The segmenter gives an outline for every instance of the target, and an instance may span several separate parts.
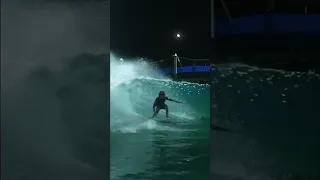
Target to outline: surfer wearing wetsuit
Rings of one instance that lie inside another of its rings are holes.
[[[160,91],[159,94],[159,95],[155,100],[153,106],[153,112],[154,112],[152,117],[151,119],[157,116],[159,112],[161,109],[165,109],[166,111],[166,119],[169,119],[168,114],[169,114],[169,110],[167,105],[165,103],[166,100],[178,103],[182,103],[180,102],[167,97],[166,96],[164,91]]]

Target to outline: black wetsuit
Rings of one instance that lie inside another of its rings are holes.
[[[167,97],[166,97],[163,99],[162,99],[159,97],[157,97],[154,102],[153,107],[153,108],[157,107],[159,109],[166,109],[167,105],[165,103],[166,100],[171,101],[175,101],[171,99]]]

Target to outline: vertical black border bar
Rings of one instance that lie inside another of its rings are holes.
[[[211,35],[211,39],[215,38],[214,37],[214,0],[210,0],[210,23]]]
[[[103,97],[105,102],[104,106],[102,109],[103,113],[102,111],[103,116],[106,121],[107,122],[103,125],[106,125],[105,130],[107,140],[106,145],[109,148],[105,148],[107,152],[105,152],[107,155],[103,157],[106,162],[105,161],[106,166],[105,167],[106,169],[102,171],[102,175],[97,179],[95,180],[109,180],[110,178],[110,58],[111,48],[110,44],[111,40],[110,41],[111,25],[111,0],[104,0],[100,2],[100,6],[103,7],[105,12],[108,12],[102,16],[104,17],[100,17],[98,18],[103,18],[107,28],[105,29],[106,37],[104,36],[102,37],[107,39],[105,46],[106,51],[106,55],[104,55],[103,70],[104,71],[103,78],[103,82],[105,85],[103,91],[104,92],[105,92]]]
[[[107,24],[108,22],[108,40],[107,45],[108,51],[109,51],[105,60],[106,63],[105,68],[106,68],[104,72],[105,72],[104,77],[105,75],[106,91],[106,104],[107,106],[105,110],[106,114],[107,128],[106,126],[107,134],[107,140],[108,138],[107,147],[107,157],[106,161],[107,167],[106,172],[107,172],[106,176],[106,180],[109,180],[110,178],[110,121],[111,123],[110,114],[110,63],[111,43],[110,45],[111,39],[110,41],[111,34],[110,36],[111,30],[111,0],[106,0],[106,3],[108,3],[107,9],[108,15],[106,22]]]
[[[210,154],[209,175],[210,179],[213,180],[212,172],[211,172],[212,150],[213,146],[212,135],[212,128],[213,110],[213,105],[212,98],[214,91],[212,81],[214,66],[213,61],[214,63],[214,49],[215,51],[214,45],[215,41],[214,43],[214,0],[210,0],[210,30],[211,38],[210,57],[210,71],[209,76],[210,94],[209,96],[210,100],[210,139],[209,137],[210,148],[209,152]]]

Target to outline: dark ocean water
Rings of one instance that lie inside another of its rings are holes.
[[[214,124],[231,129],[234,133],[223,133],[215,132],[211,133],[211,175],[217,180],[253,180],[276,179],[282,180],[293,179],[297,180],[320,179],[320,142],[319,138],[320,134],[319,128],[320,122],[319,106],[320,100],[320,75],[312,72],[290,72],[268,69],[262,69],[236,64],[230,64],[217,66],[211,73],[212,82],[211,91],[211,120]]]

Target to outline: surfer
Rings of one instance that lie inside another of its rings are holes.
[[[161,109],[165,109],[166,111],[166,119],[168,120],[169,118],[168,113],[169,115],[169,110],[167,105],[165,103],[166,100],[178,103],[182,103],[178,101],[177,101],[167,97],[168,96],[166,96],[164,91],[160,91],[159,94],[159,95],[155,100],[153,106],[153,113],[154,111],[153,115],[151,119],[152,119],[157,116],[159,112]]]

